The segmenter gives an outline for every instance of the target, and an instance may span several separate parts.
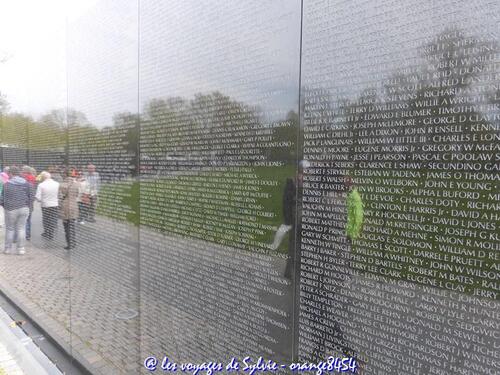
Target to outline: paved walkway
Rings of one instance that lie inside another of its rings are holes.
[[[40,217],[38,208],[33,216],[33,238],[25,256],[0,255],[0,289],[76,358],[96,374],[136,374],[140,372],[142,359],[153,354],[197,361],[227,359],[229,355],[264,353],[277,353],[279,357],[289,357],[291,344],[290,329],[280,327],[286,320],[280,312],[291,312],[294,305],[289,281],[283,278],[283,258],[238,250],[182,236],[170,236],[144,229],[139,230],[128,224],[99,217],[97,223],[79,225],[77,231],[78,247],[69,253],[62,249],[65,245],[61,226],[54,242],[41,239]],[[408,334],[403,327],[414,328],[412,336],[417,344],[440,343],[427,338],[437,334],[445,336],[443,329],[450,323],[456,337],[470,337],[488,348],[500,347],[499,324],[490,318],[499,315],[500,303],[459,293],[407,283],[391,283],[359,275],[350,280],[350,288],[339,288],[334,297],[344,308],[335,314],[341,318],[340,326],[357,351],[376,369],[387,348],[373,343],[388,341],[387,329],[394,330],[394,338],[405,338]],[[464,365],[469,354],[479,355],[469,340],[447,346],[452,356],[435,347],[429,355],[450,356],[453,360],[442,358],[443,363]],[[432,365],[419,359],[413,345],[409,340],[407,344],[398,344],[404,358],[419,364],[419,373],[431,373]],[[386,366],[384,374],[411,373],[398,366]],[[436,332],[429,319],[443,319],[442,327]],[[383,324],[375,325],[382,313],[391,318]],[[472,334],[470,321],[481,334]]]
[[[283,273],[285,259],[225,248],[206,241],[171,236],[141,228],[140,250],[137,228],[125,223],[99,217],[96,222],[77,226],[77,247],[69,253],[63,249],[65,245],[61,223],[54,241],[46,241],[41,236],[39,207],[32,216],[33,229],[32,240],[24,256],[0,254],[0,289],[81,362],[97,374],[136,374],[141,371],[143,358],[153,354],[159,356],[167,354],[173,357],[199,361],[228,358],[229,354],[259,353],[263,347],[271,342],[272,350],[284,357],[290,355],[291,333],[272,323],[280,316],[269,322],[259,317],[262,312],[255,308],[256,300],[283,310],[291,309],[290,283],[271,275]],[[283,297],[277,297],[264,291],[268,287],[283,288]],[[266,338],[258,336],[258,332],[267,333]],[[143,270],[139,279],[139,262]],[[258,278],[253,269],[262,273]],[[251,326],[248,319],[255,321]]]
[[[0,290],[23,309],[26,313],[80,361],[98,374],[138,373],[139,359],[139,326],[137,317],[127,320],[117,318],[116,314],[123,313],[125,318],[138,310],[137,276],[128,277],[125,273],[131,266],[127,259],[135,245],[130,241],[126,247],[122,241],[128,237],[123,235],[123,230],[117,231],[113,222],[102,218],[98,223],[78,227],[79,241],[86,241],[86,245],[79,246],[69,254],[64,248],[62,224],[54,241],[45,241],[41,236],[39,207],[34,212],[32,241],[27,247],[27,253],[23,256],[0,254]],[[3,243],[4,230],[0,235],[0,242]],[[107,251],[107,254],[98,255],[98,251]],[[110,242],[114,242],[116,246],[109,246]],[[124,224],[116,224],[122,228]]]

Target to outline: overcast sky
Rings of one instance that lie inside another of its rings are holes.
[[[297,109],[300,26],[300,0],[250,0],[244,1],[184,0],[141,0],[140,34],[138,0],[0,0],[0,56],[6,61],[0,64],[0,92],[6,96],[12,110],[27,113],[36,117],[52,109],[69,106],[85,113],[91,122],[99,126],[110,125],[114,113],[126,111],[134,112],[152,98],[175,96],[191,97],[196,93],[218,90],[238,100],[268,108]],[[369,2],[365,0],[341,1],[306,0],[304,4],[303,61],[303,86],[312,73],[319,75],[321,83],[333,88],[340,87],[354,98],[363,89],[380,81],[384,74],[393,74],[404,59],[415,59],[418,55],[416,47],[451,26],[460,26],[469,35],[479,35],[498,40],[500,31],[498,20],[500,2],[496,0],[456,1],[412,0]]]
[[[65,55],[66,37],[65,28],[67,20],[67,15],[70,21],[92,7],[96,0],[0,0],[0,55],[4,61],[0,66],[0,92],[6,96],[12,111],[25,112],[35,117],[51,109],[66,106],[66,76]]]
[[[235,99],[266,107],[280,107],[285,112],[298,106],[298,62],[300,19],[300,0],[253,0],[246,2],[174,1],[152,0],[141,2],[141,46],[139,52],[138,21],[138,2],[129,0],[84,1],[80,0],[0,0],[0,55],[7,59],[0,66],[0,92],[7,97],[11,111],[23,112],[36,117],[55,108],[69,107],[82,111],[92,123],[99,126],[110,125],[114,112],[137,111],[139,94],[141,107],[152,98],[175,96],[190,98],[196,93],[206,93],[219,90]],[[137,79],[139,72],[141,76],[140,91]]]

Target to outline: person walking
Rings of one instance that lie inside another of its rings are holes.
[[[89,186],[90,196],[90,202],[88,212],[88,222],[95,222],[95,211],[97,206],[98,200],[98,195],[100,190],[101,182],[100,176],[96,169],[95,165],[90,163],[87,167],[87,171],[84,175],[87,182]]]
[[[361,196],[359,192],[355,186],[351,177],[346,175],[344,184],[347,191],[347,199],[346,203],[347,209],[346,236],[351,243],[358,238],[361,233],[363,224],[364,214],[364,205]]]
[[[33,190],[32,185],[20,176],[20,171],[18,167],[12,166],[9,171],[9,181],[4,184],[0,197],[0,205],[2,205],[5,211],[6,231],[4,252],[7,254],[11,253],[12,246],[15,238],[17,239],[17,251],[19,255],[25,254],[26,228],[26,224],[28,216],[33,207]]]
[[[57,220],[59,201],[59,188],[60,184],[52,179],[50,172],[43,171],[40,175],[42,181],[37,188],[35,198],[41,203],[43,230],[42,237],[52,241],[57,227]]]
[[[76,171],[72,170],[69,170],[66,178],[59,188],[59,193],[61,204],[60,211],[60,216],[63,222],[63,223],[67,245],[64,249],[68,250],[73,249],[76,245],[75,223],[79,213],[77,201],[79,193],[79,183],[74,176]]]

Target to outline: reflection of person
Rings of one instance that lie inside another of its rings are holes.
[[[329,240],[330,242],[328,256],[322,258],[323,269],[319,269],[315,272],[317,276],[317,287],[309,291],[309,298],[316,301],[326,297],[335,300],[338,292],[338,287],[344,282],[344,275],[328,272],[331,268],[327,266],[327,261],[333,257],[340,259],[344,258],[343,254],[347,238],[341,234],[333,235],[335,233],[342,233],[347,221],[347,192],[352,186],[352,180],[347,181],[339,172],[325,167],[322,182],[328,182],[329,190],[321,192],[327,198],[321,206],[326,215],[331,212],[345,212],[345,216],[331,222],[330,224],[321,224],[321,233],[332,233]],[[326,360],[328,356],[336,354],[330,351],[334,350],[350,357],[357,357],[348,340],[336,315],[327,310],[327,304],[323,303],[310,311],[314,322],[322,321],[322,325],[327,326],[328,330],[317,332],[312,339],[310,356],[309,360],[315,362]],[[324,251],[322,245],[314,248],[318,255],[322,256]],[[337,280],[332,284],[332,279]]]
[[[348,192],[346,205],[347,209],[346,235],[349,240],[356,240],[360,234],[362,229],[364,214],[364,208],[363,203],[361,197],[350,176],[346,176],[344,183],[346,188]]]
[[[12,166],[9,171],[9,181],[4,184],[0,197],[0,204],[4,207],[5,213],[6,228],[5,245],[5,253],[10,253],[14,239],[17,238],[17,250],[19,255],[25,254],[26,228],[27,219],[33,205],[33,189],[30,183],[20,176],[20,172],[18,167]]]
[[[299,163],[296,177],[286,179],[282,198],[283,222],[276,234],[274,242],[271,246],[272,249],[277,249],[288,231],[289,235],[288,248],[288,256],[284,273],[284,277],[290,280],[290,285],[288,303],[288,309],[293,312],[290,316],[288,323],[292,329],[291,331],[295,334],[293,341],[295,343],[292,349],[294,358],[292,359],[297,361],[296,355],[298,351],[298,310],[293,307],[294,302],[299,298],[298,291],[296,287],[296,273],[298,269],[300,242],[302,205],[301,207],[302,196],[303,176],[304,169],[310,165],[304,160]]]
[[[42,220],[44,232],[43,231],[42,236],[52,241],[57,226],[58,202],[59,186],[60,184],[52,179],[50,173],[43,171],[40,175],[42,181],[37,188],[35,198],[41,203],[42,215]]]
[[[78,223],[85,224],[85,221],[88,217],[88,213],[90,202],[90,197],[91,197],[89,185],[82,173],[79,174],[78,180],[80,184],[79,187],[79,193],[77,201],[79,209]]]
[[[99,192],[101,183],[100,176],[98,172],[96,172],[96,167],[92,164],[87,165],[87,171],[84,175],[87,182],[89,186],[90,196],[90,203],[88,209],[88,222],[95,222],[95,210],[97,205]]]
[[[297,244],[300,240],[301,211],[301,207],[297,202],[301,202],[303,178],[303,172],[310,164],[304,160],[299,163],[297,176],[294,178],[288,178],[286,181],[283,196],[283,211],[284,225],[291,227],[289,238],[288,255],[284,276],[289,279],[292,280],[294,276],[295,264],[298,256],[297,251]]]
[[[69,250],[76,246],[76,242],[75,223],[79,213],[77,202],[79,191],[79,182],[75,179],[74,174],[75,174],[74,170],[69,170],[67,176],[62,184],[60,185],[59,192],[61,203],[60,212],[60,216],[63,221],[63,223],[67,245],[64,249]]]
[[[348,252],[352,252],[353,241],[358,238],[362,231],[364,216],[364,205],[360,194],[355,186],[351,176],[344,176],[344,187],[347,192],[346,203],[347,218],[346,222],[345,233],[347,241],[351,246],[348,248]],[[352,350],[348,349],[348,354],[356,358],[358,365],[357,374],[363,374],[365,369],[365,362]],[[349,261],[349,267],[352,271],[352,266]]]

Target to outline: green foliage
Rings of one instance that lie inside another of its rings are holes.
[[[282,196],[286,179],[294,174],[295,168],[291,165],[276,169],[267,167],[251,168],[255,181],[270,181],[272,186],[263,189],[270,197],[257,199],[255,205],[262,206],[264,211],[272,213],[272,217],[257,216],[256,231],[250,236],[242,227],[232,234],[228,234],[230,228],[238,228],[241,224],[236,218],[239,210],[251,209],[249,204],[233,200],[244,187],[245,181],[229,186],[223,179],[234,179],[234,173],[228,171],[219,178],[219,182],[207,174],[185,176],[182,180],[186,186],[196,186],[200,180],[210,181],[210,187],[202,187],[179,194],[179,179],[166,177],[148,180],[104,184],[100,194],[98,212],[105,216],[155,229],[167,233],[185,235],[248,250],[257,247],[266,248],[266,244],[272,243],[275,231],[279,225],[283,223]],[[209,196],[210,191],[227,191],[227,197],[215,202],[213,198],[203,199],[203,195]],[[208,232],[201,232],[202,223],[210,223],[211,228]],[[287,241],[283,241],[280,252],[287,252]],[[254,246],[249,246],[246,241],[253,242]]]

